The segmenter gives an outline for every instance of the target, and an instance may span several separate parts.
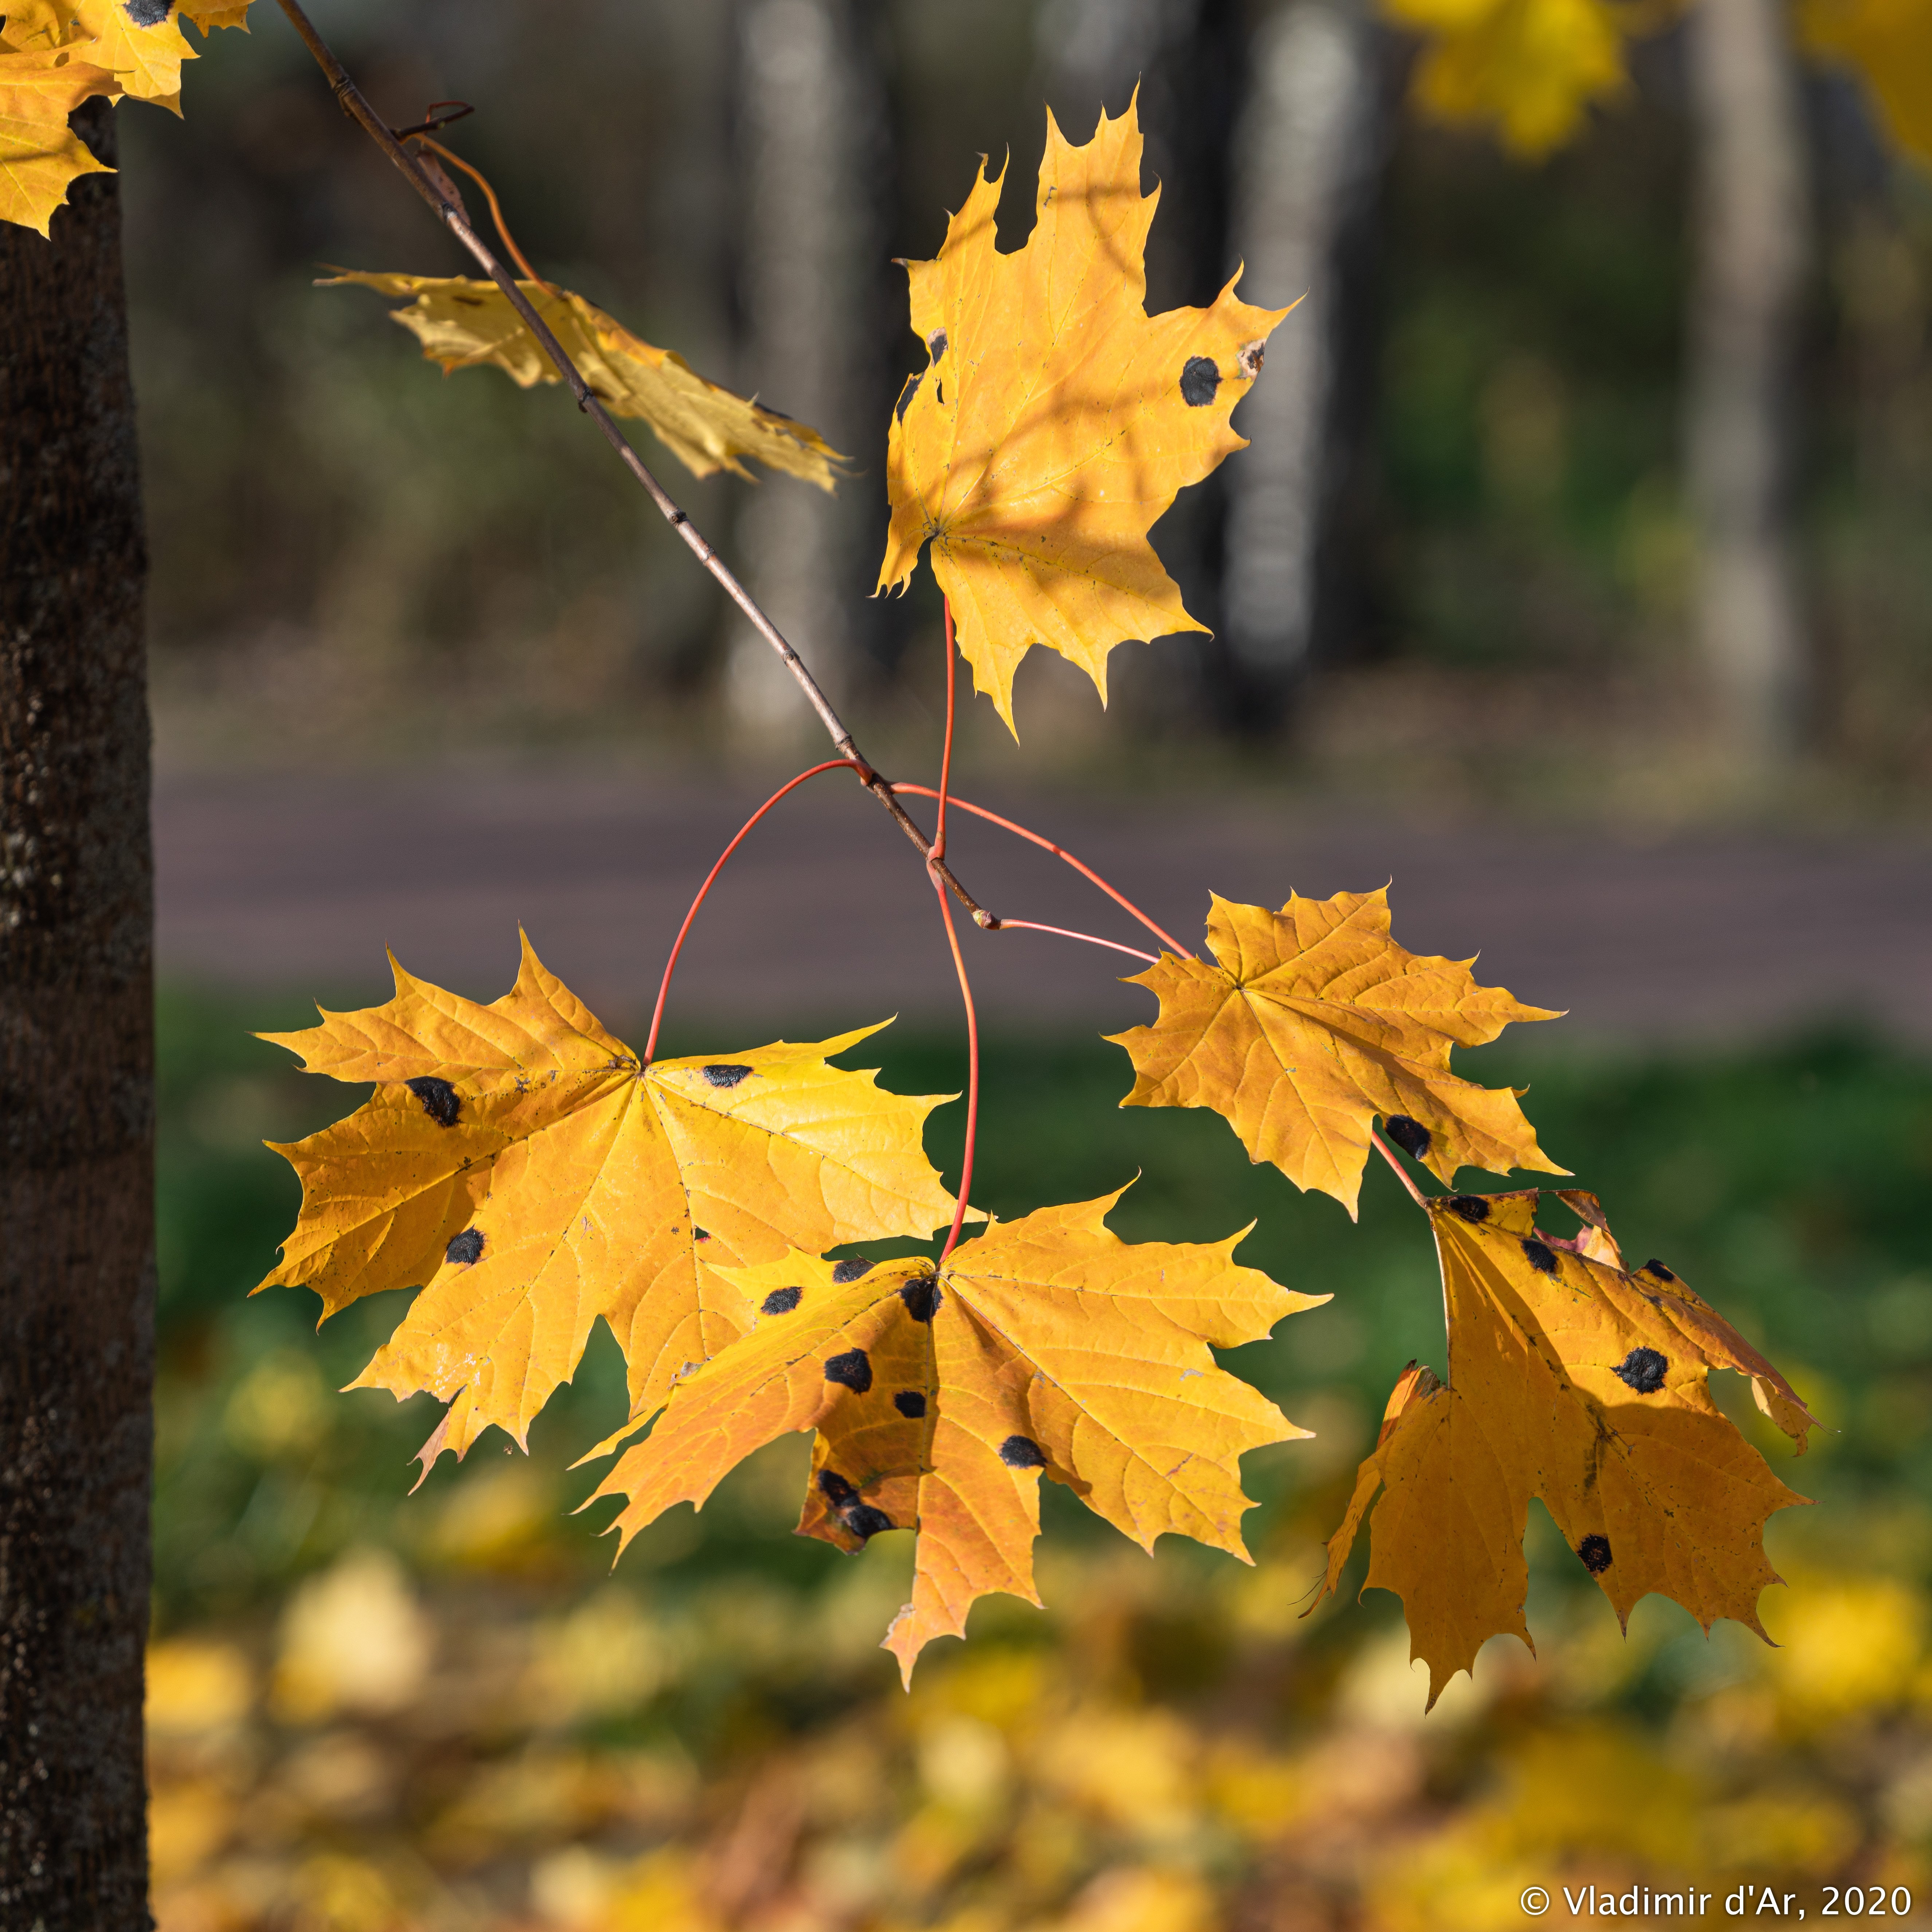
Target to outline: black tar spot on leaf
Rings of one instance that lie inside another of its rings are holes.
[[[832,1279],[834,1284],[845,1285],[857,1280],[870,1271],[874,1265],[871,1261],[862,1257],[855,1257],[838,1262],[832,1269]]]
[[[841,1520],[849,1531],[862,1540],[896,1527],[888,1515],[872,1505],[859,1503],[839,1511]]]
[[[1642,1270],[1665,1282],[1675,1282],[1678,1279],[1672,1271],[1657,1259],[1652,1258],[1645,1264]]]
[[[802,1298],[802,1288],[795,1286],[788,1286],[773,1290],[764,1300],[760,1305],[760,1312],[767,1315],[777,1315],[789,1312],[796,1308]]]
[[[165,21],[172,10],[172,0],[124,0],[124,10],[131,22],[136,27],[152,27]]]
[[[449,1241],[446,1250],[446,1260],[450,1263],[466,1265],[473,1264],[481,1258],[486,1238],[481,1230],[472,1228],[460,1232]]]
[[[1655,1349],[1641,1346],[1633,1348],[1613,1372],[1634,1390],[1641,1394],[1655,1394],[1663,1387],[1669,1365],[1668,1358]]]
[[[824,1378],[862,1395],[872,1386],[872,1373],[868,1357],[864,1349],[855,1348],[829,1358],[824,1365]]]
[[[922,372],[916,372],[907,378],[895,407],[895,418],[902,423],[920,385]]]
[[[426,1113],[439,1125],[446,1128],[454,1126],[460,1112],[460,1098],[450,1082],[436,1076],[421,1076],[409,1079],[404,1084],[422,1103]]]
[[[1447,1204],[1450,1210],[1462,1219],[1473,1224],[1479,1224],[1486,1220],[1490,1212],[1490,1204],[1486,1198],[1480,1196],[1462,1195],[1450,1198]]]
[[[1586,1536],[1577,1546],[1576,1554],[1592,1575],[1600,1575],[1611,1565],[1612,1559],[1611,1546],[1606,1536],[1599,1533],[1594,1533]]]
[[[926,1412],[927,1402],[926,1395],[919,1390],[900,1390],[894,1395],[894,1405],[898,1413],[909,1418],[922,1418]]]
[[[928,340],[928,346],[932,363],[935,364],[943,359],[948,346],[948,336],[944,330],[936,332]]]
[[[856,1492],[848,1480],[834,1471],[827,1469],[820,1472],[818,1479],[820,1489],[835,1508],[847,1506],[856,1498]]]
[[[1189,358],[1184,365],[1180,379],[1180,388],[1184,400],[1190,406],[1204,406],[1214,402],[1221,380],[1217,366],[1210,358],[1197,356]]]
[[[1532,1238],[1525,1238],[1521,1244],[1523,1253],[1532,1269],[1541,1274],[1553,1275],[1558,1271],[1556,1253],[1540,1240]]]
[[[752,1074],[754,1070],[748,1065],[734,1064],[716,1064],[705,1065],[700,1070],[706,1082],[714,1088],[732,1088]]]
[[[998,1453],[1002,1462],[1010,1467],[1020,1468],[1044,1467],[1047,1460],[1038,1443],[1024,1436],[1016,1434],[1007,1437],[1000,1444]]]
[[[922,1323],[931,1323],[940,1303],[941,1294],[936,1278],[930,1275],[918,1277],[904,1284],[899,1291],[900,1297],[912,1319]]]
[[[1420,1160],[1428,1154],[1432,1138],[1429,1130],[1413,1118],[1403,1114],[1388,1117],[1384,1124],[1388,1138],[1402,1151]]]

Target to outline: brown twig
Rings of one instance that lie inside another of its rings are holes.
[[[344,112],[364,129],[500,290],[555,367],[575,399],[669,524],[790,672],[839,752],[979,925],[988,928],[997,922],[960,883],[943,860],[932,860],[931,844],[857,747],[851,734],[800,656],[645,464],[512,276],[372,106],[296,0],[278,0],[278,4],[322,71]]]

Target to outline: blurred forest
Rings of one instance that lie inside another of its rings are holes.
[[[532,259],[651,340],[824,430],[857,469],[834,506],[790,482],[668,481],[886,751],[929,730],[938,676],[936,598],[868,601],[884,533],[883,434],[892,398],[917,358],[894,256],[930,255],[981,154],[1011,158],[1003,230],[1025,234],[1047,102],[1077,139],[1140,84],[1150,181],[1160,181],[1149,306],[1205,302],[1241,260],[1251,300],[1308,296],[1237,423],[1256,440],[1157,526],[1155,541],[1214,635],[1116,652],[1114,724],[1044,652],[1028,666],[1036,722],[1023,752],[976,714],[967,756],[1004,767],[1222,772],[1231,752],[1269,776],[1401,806],[1445,798],[1670,819],[1735,803],[1735,767],[1775,766],[1778,810],[1916,814],[1932,780],[1932,563],[1916,536],[1932,504],[1932,186],[1886,149],[1856,78],[1814,62],[1796,68],[1802,150],[1790,355],[1769,374],[1790,442],[1788,519],[1771,533],[1796,653],[1788,728],[1743,726],[1698,639],[1697,530],[1686,479],[1700,112],[1682,22],[1632,42],[1633,82],[1557,152],[1531,163],[1405,106],[1413,40],[1334,0],[748,1],[689,8],[660,0],[425,0],[405,10],[332,0],[316,16],[398,125],[450,96],[479,107],[448,137],[489,174]],[[124,116],[135,339],[154,559],[153,628],[164,766],[580,755],[756,758],[803,740],[796,701],[561,398],[468,371],[443,382],[366,292],[311,287],[325,266],[456,273],[456,254],[322,89],[274,16],[212,39],[190,77],[192,112]]]

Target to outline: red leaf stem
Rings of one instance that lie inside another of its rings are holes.
[[[699,910],[723,868],[752,830],[788,794],[810,778],[833,769],[859,770],[856,761],[848,758],[824,762],[799,774],[768,799],[747,821],[721,854],[698,891],[676,936],[664,969],[643,1058],[647,1065],[653,1058],[671,980],[682,947]]]
[[[953,795],[949,801],[952,806],[994,824],[1051,852],[1096,886],[1159,938],[1178,956],[1185,958],[1196,956],[1095,871],[1053,841],[994,812]],[[919,784],[894,781],[890,782],[892,790],[937,799],[940,794]],[[1024,925],[1026,922],[1000,919],[993,920],[986,930]]]

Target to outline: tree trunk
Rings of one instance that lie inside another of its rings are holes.
[[[1262,24],[1252,52],[1251,88],[1238,134],[1233,240],[1247,268],[1242,292],[1252,302],[1300,304],[1270,341],[1264,375],[1242,408],[1238,426],[1252,446],[1231,460],[1226,471],[1229,502],[1222,626],[1235,723],[1253,728],[1276,719],[1317,657],[1349,627],[1348,545],[1338,527],[1366,438],[1366,380],[1375,350],[1362,311],[1373,213],[1387,155],[1375,26],[1354,0],[1289,0]]]
[[[148,730],[141,627],[145,566],[115,177],[101,174],[77,182],[47,241],[19,226],[0,227],[0,1923],[22,1932],[134,1932],[148,1925],[142,1660],[148,1616],[153,1308],[152,890]],[[111,111],[94,102],[74,122],[103,158],[112,159]]]
[[[1688,466],[1700,548],[1696,625],[1724,754],[1741,770],[1774,770],[1801,747],[1809,707],[1810,653],[1795,562],[1792,494],[1796,344],[1810,242],[1804,131],[1786,12],[1778,0],[1696,0],[1688,20],[1690,90],[1699,153],[1694,227],[1696,267],[1690,339]]]
[[[874,500],[880,465],[864,454],[882,447],[887,407],[878,375],[890,358],[880,338],[890,125],[874,40],[876,0],[752,0],[742,16],[739,98],[745,211],[741,290],[746,330],[739,377],[767,405],[808,422],[869,473],[844,480],[836,498],[789,479],[771,477],[748,493],[736,522],[742,577],[837,704],[844,704],[865,669],[857,640],[874,586],[884,518]],[[740,738],[770,744],[811,741],[816,727],[790,679],[764,640],[742,625],[733,632],[728,663],[728,701]]]

